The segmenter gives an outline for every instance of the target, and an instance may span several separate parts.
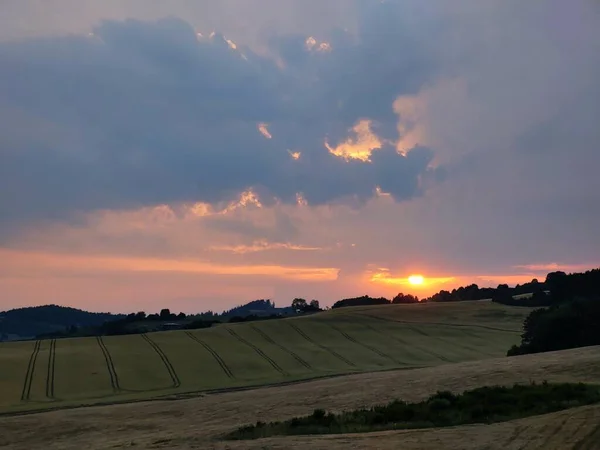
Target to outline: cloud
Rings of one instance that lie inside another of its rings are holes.
[[[521,269],[533,272],[545,272],[545,273],[557,271],[574,272],[579,272],[588,270],[595,267],[600,267],[600,264],[570,264],[548,263],[544,263],[540,264],[529,264],[519,265],[513,266],[517,269]]]
[[[389,190],[398,201],[418,195],[416,180],[428,170],[428,158],[406,158],[390,150],[369,164],[349,164],[329,153],[323,141],[350,125],[355,116],[371,113],[358,105],[347,105],[348,121],[326,116],[334,99],[308,93],[309,86],[297,79],[297,70],[280,69],[272,58],[261,56],[238,43],[234,49],[221,34],[199,39],[192,25],[173,17],[152,22],[127,21],[104,21],[93,29],[93,34],[0,43],[1,115],[11,119],[2,127],[1,148],[0,189],[13,195],[0,197],[0,207],[12,221],[65,218],[75,212],[181,202],[215,203],[233,200],[240,192],[252,189],[267,201],[295,202],[299,193],[311,204],[369,198],[392,166],[398,186]],[[323,65],[340,64],[353,48],[346,40],[337,55],[335,48],[312,57],[310,49],[302,47],[307,60],[302,70],[317,72],[315,93],[343,87],[342,97],[356,86],[340,82],[323,71]],[[356,125],[363,154],[377,147],[380,140],[368,126],[368,118]],[[338,150],[346,157],[352,153],[346,142]],[[286,150],[295,149],[292,161]],[[390,97],[385,108],[392,113]],[[295,155],[301,152],[304,157],[298,161]]]
[[[229,264],[223,265],[208,261],[179,259],[175,260],[152,258],[140,258],[104,256],[87,256],[53,253],[19,252],[7,250],[0,250],[0,254],[2,261],[10,261],[10,265],[2,267],[2,277],[20,275],[29,276],[39,270],[50,271],[59,270],[67,270],[72,273],[125,272],[169,272],[217,275],[254,276],[270,278],[280,278],[294,280],[319,281],[331,281],[337,279],[338,269],[325,267],[309,267],[270,265],[252,265],[242,266]]]
[[[351,137],[339,144],[334,149],[326,140],[325,146],[331,154],[347,160],[355,159],[364,162],[371,162],[370,156],[373,151],[381,148],[382,144],[381,140],[371,130],[371,122],[368,120],[361,120],[352,128],[352,132],[356,135],[356,139]]]
[[[561,267],[577,267],[596,258],[600,248],[597,231],[600,226],[599,127],[600,106],[598,44],[600,40],[597,7],[591,2],[447,1],[388,0],[384,2],[283,0],[266,8],[266,0],[144,2],[57,0],[52,2],[12,1],[0,19],[0,214],[0,246],[17,251],[172,261],[203,260],[222,266],[337,268],[340,275],[325,288],[310,287],[330,300],[359,291],[392,296],[404,274],[421,273],[427,277],[454,277],[453,283],[523,281],[554,267],[543,262],[559,260]],[[237,291],[294,298],[303,285],[281,278],[275,283],[243,276]],[[188,273],[186,299],[196,296],[197,278],[207,285],[205,296],[217,296],[216,284],[236,276]],[[112,272],[107,283],[120,296],[122,279]],[[373,281],[372,267],[389,268],[387,274]],[[143,281],[166,295],[152,274]],[[9,286],[2,291],[6,299],[19,293]],[[33,287],[20,283],[18,291],[31,293]],[[130,280],[140,281],[141,273],[127,272]]]
[[[287,242],[283,242],[271,243],[265,240],[258,240],[249,245],[237,245],[233,246],[229,245],[219,246],[211,246],[209,250],[230,252],[238,254],[242,254],[258,252],[281,250],[304,251],[313,251],[322,250],[322,248],[316,247],[312,247],[294,244]]]

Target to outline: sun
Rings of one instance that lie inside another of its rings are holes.
[[[408,278],[408,282],[412,285],[420,285],[424,284],[425,279],[424,278],[422,275],[410,275]]]

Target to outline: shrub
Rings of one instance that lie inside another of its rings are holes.
[[[315,409],[311,415],[293,418],[282,422],[261,423],[242,427],[228,434],[227,439],[251,439],[276,435],[297,434],[326,434],[375,431],[389,429],[400,429],[451,426],[466,424],[496,422],[552,412],[572,407],[600,402],[600,392],[597,387],[580,384],[550,384],[545,382],[541,384],[484,387],[466,391],[459,395],[446,391],[438,392],[422,402],[409,403],[399,400],[394,400],[387,404],[334,414],[321,409]]]

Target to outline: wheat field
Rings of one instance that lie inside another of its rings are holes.
[[[487,301],[440,304],[388,305],[373,307],[344,308],[304,317],[237,324],[226,324],[203,330],[162,332],[137,335],[0,343],[0,413],[21,412],[97,404],[146,400],[170,396],[293,382],[345,374],[398,369],[411,369],[504,356],[508,348],[519,341],[520,328],[529,309],[502,306]]]
[[[552,382],[580,382],[600,383],[600,346],[543,354],[457,363],[419,369],[348,375],[296,384],[225,393],[206,394],[198,397],[60,410],[26,415],[0,417],[0,447],[18,450],[43,448],[47,449],[172,448],[257,449],[310,448],[359,449],[500,449],[564,449],[591,450],[600,448],[600,406],[583,407],[548,415],[489,425],[464,426],[444,429],[397,431],[353,435],[284,437],[253,441],[225,442],[221,440],[222,434],[246,423],[284,419],[309,413],[318,407],[336,411],[384,403],[395,397],[415,402],[438,390],[447,389],[457,392],[479,386],[545,380]]]

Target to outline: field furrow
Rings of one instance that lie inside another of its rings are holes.
[[[381,351],[374,347],[357,340],[341,329],[336,326],[332,326],[332,330],[333,329],[337,331],[346,339],[350,342],[354,344],[362,347],[366,349],[383,358],[390,359],[392,363],[399,364],[394,358],[387,354]]]
[[[111,355],[115,370],[119,375],[119,382],[122,392],[148,392],[163,391],[173,387],[173,380],[169,371],[165,370],[164,363],[153,346],[149,345],[147,341],[139,335],[129,335],[125,336],[108,336],[103,339],[105,345]]]
[[[103,340],[101,336],[97,336],[96,340],[105,360],[106,366],[110,379],[111,386],[113,391],[116,392],[120,391],[120,387],[119,382],[118,375],[114,366],[110,353],[106,347]]]
[[[261,357],[267,361],[272,367],[282,375],[285,376],[290,375],[286,371],[281,368],[276,362],[265,353],[257,346],[250,342],[228,327],[227,330],[232,336],[253,350]]]
[[[262,338],[269,343],[278,347],[282,350],[290,355],[299,363],[309,370],[313,370],[312,366],[308,362],[301,358],[298,354],[293,351],[274,341],[269,335],[259,328],[253,325],[250,327],[256,332],[261,335]]]
[[[409,343],[401,338],[398,333],[393,330],[389,331],[386,327],[375,327],[365,320],[361,325],[365,330],[378,335],[385,344],[386,351],[396,355],[396,360],[401,359],[400,364],[404,366],[417,366],[424,365],[432,360],[437,361],[441,359],[440,356],[423,347],[418,347]]]
[[[214,359],[223,371],[227,377],[231,378],[235,378],[231,370],[225,362],[219,355],[216,351],[200,338],[190,332],[186,331],[185,334],[190,338],[202,346]]]
[[[35,341],[34,347],[31,354],[27,368],[21,396],[21,400],[24,401],[29,400],[31,394],[31,390],[33,378],[35,371],[36,364],[40,349],[41,341]]]
[[[101,345],[103,338],[81,338],[77,339],[61,339],[56,341],[55,352],[55,364],[54,394],[57,400],[76,401],[86,399],[101,399],[114,395],[118,390],[118,377],[111,371],[115,368],[110,366],[110,355],[106,357]]]
[[[182,385],[178,375],[170,361],[167,356],[159,346],[146,334],[142,334],[141,336],[156,352],[161,359],[170,376],[173,383],[172,387],[177,388]]]
[[[48,361],[46,383],[46,397],[49,399],[54,399],[54,394],[55,388],[54,384],[55,376],[56,347],[56,339],[52,339],[50,342],[49,356]]]
[[[288,322],[291,328],[293,329],[308,342],[324,350],[330,354],[334,357],[345,363],[349,366],[356,367],[356,365],[352,362],[341,355],[334,350],[324,345],[317,342],[307,334],[303,331],[295,324]]]

